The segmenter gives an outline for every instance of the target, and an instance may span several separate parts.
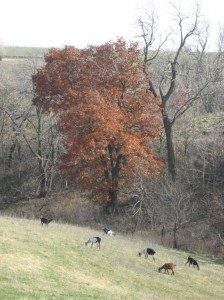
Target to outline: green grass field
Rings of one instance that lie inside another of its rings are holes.
[[[2,216],[0,220],[0,236],[1,240],[0,247],[0,300],[19,299],[107,299],[125,299],[129,300],[146,299],[189,299],[193,300],[200,299],[223,299],[224,268],[223,261],[203,255],[192,254],[199,262],[201,269],[200,271],[184,265],[189,253],[164,248],[156,245],[151,241],[144,241],[140,239],[123,236],[118,234],[114,237],[105,236],[102,232],[87,228],[55,223],[51,223],[49,227],[41,226],[40,221],[14,218]],[[102,237],[101,251],[85,245],[85,241],[94,234]],[[177,266],[174,276],[158,272],[158,267],[167,262],[174,262]],[[155,261],[150,258],[138,257],[137,253],[145,247],[152,247],[156,250]]]

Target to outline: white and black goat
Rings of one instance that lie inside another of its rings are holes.
[[[154,249],[148,248],[143,249],[140,253],[139,251],[139,254],[140,258],[142,254],[143,255],[144,253],[146,259],[147,257],[148,259],[148,255],[149,255],[153,256],[153,260],[155,260],[154,255],[156,253]]]
[[[89,245],[87,244],[91,243],[91,247],[93,247],[93,244],[96,244],[98,246],[96,247],[100,249],[101,238],[99,237],[91,237],[91,239],[90,237],[86,243],[85,241],[85,245]]]
[[[114,236],[117,234],[115,232],[107,228],[104,228],[103,230],[105,234],[107,234],[109,236]]]

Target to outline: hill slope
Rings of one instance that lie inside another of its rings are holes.
[[[52,223],[48,227],[40,225],[40,221],[4,217],[0,217],[0,234],[1,238],[0,249],[1,260],[0,265],[0,299],[102,299],[192,299],[222,299],[223,293],[224,271],[222,262],[210,257],[194,255],[202,268],[199,272],[185,265],[188,253],[160,247],[155,245],[151,242],[119,235],[113,237],[109,237],[91,229],[62,224]],[[174,276],[158,273],[158,268],[166,262],[173,262],[177,264]],[[91,235],[98,235],[102,237],[102,243],[101,250],[85,246],[85,242]],[[141,258],[137,256],[138,251],[146,247],[153,247],[156,251],[156,260]]]
[[[19,47],[3,47],[2,50],[2,54],[0,54],[4,57],[18,57],[20,56],[25,57],[29,57],[33,56],[33,57],[37,56],[41,56],[43,57],[45,53],[49,52],[49,48],[30,47],[21,47],[17,46]]]

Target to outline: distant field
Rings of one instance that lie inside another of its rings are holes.
[[[46,53],[47,53],[49,49],[48,48],[44,48],[26,47],[3,47],[2,52],[2,56],[23,56],[27,57],[32,56],[42,56]]]
[[[132,238],[120,235],[110,237],[103,235],[101,231],[93,230],[89,228],[56,223],[51,223],[49,227],[41,226],[39,220],[32,220],[4,217],[0,217],[0,235],[1,239],[0,248],[0,299],[59,299],[72,299],[76,300],[83,299],[132,300],[175,299],[208,300],[223,299],[224,268],[223,261],[215,258],[196,254],[192,254],[198,261],[201,267],[200,271],[184,266],[189,253],[168,249],[158,246],[149,240],[145,241],[136,237]],[[102,246],[101,251],[84,245],[85,241],[92,235],[98,235],[102,237]],[[166,262],[175,262],[177,266],[174,276],[158,272],[158,268]],[[137,252],[145,247],[152,247],[157,251],[155,262],[151,258],[138,257]]]

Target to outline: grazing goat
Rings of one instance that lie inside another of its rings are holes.
[[[169,271],[167,270],[171,270],[172,271],[172,275],[174,275],[174,268],[177,266],[175,264],[171,263],[167,263],[165,264],[157,270],[160,272],[162,269],[165,269],[163,270],[169,274]]]
[[[195,265],[199,271],[200,270],[199,266],[196,260],[190,256],[189,255],[187,262],[186,261],[185,266],[188,262],[189,264],[189,268],[191,264],[192,264],[195,269]]]
[[[99,237],[91,237],[86,243],[85,241],[85,245],[89,245],[87,244],[91,243],[91,247],[94,245],[92,244],[96,244],[100,251],[100,246],[101,238]]]
[[[42,217],[40,218],[42,227],[44,223],[46,226],[48,226],[48,224],[52,221],[54,220],[52,219],[48,219],[44,217]]]
[[[154,249],[148,248],[143,249],[140,253],[139,251],[139,254],[140,258],[143,253],[145,256],[145,258],[148,258],[148,255],[151,255],[152,256],[156,253]],[[154,256],[153,259],[154,260],[155,260]]]
[[[109,236],[115,236],[116,234],[116,233],[109,229],[105,228],[103,230],[105,234],[107,234]]]

